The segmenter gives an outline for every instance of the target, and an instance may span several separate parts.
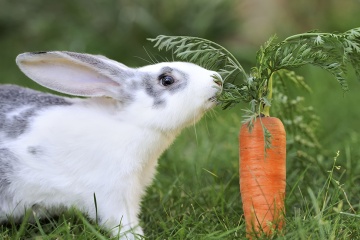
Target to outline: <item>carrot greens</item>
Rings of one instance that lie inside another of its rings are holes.
[[[275,74],[280,74],[299,85],[305,86],[303,79],[292,72],[293,69],[306,65],[311,65],[319,67],[327,71],[335,77],[344,91],[348,91],[348,85],[345,79],[347,72],[347,66],[350,65],[354,68],[356,77],[360,79],[360,28],[355,28],[342,33],[324,33],[316,31],[298,34],[289,37],[279,42],[274,34],[258,51],[256,57],[256,64],[248,74],[234,56],[227,49],[220,45],[209,40],[196,37],[182,36],[167,36],[161,35],[149,40],[155,43],[155,46],[160,50],[172,51],[175,57],[188,61],[196,63],[204,67],[215,69],[221,74],[224,82],[224,87],[223,92],[217,99],[224,109],[231,107],[241,102],[250,103],[250,109],[246,112],[249,116],[246,121],[250,121],[255,117],[265,113],[267,114],[268,109],[271,105],[271,100],[268,95],[271,90],[270,78]]]

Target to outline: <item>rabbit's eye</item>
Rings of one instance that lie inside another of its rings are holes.
[[[168,86],[174,83],[175,81],[173,77],[168,75],[161,75],[163,76],[159,76],[161,77],[159,78],[162,85],[164,86]]]

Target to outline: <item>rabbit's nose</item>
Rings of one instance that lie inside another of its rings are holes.
[[[214,79],[214,81],[218,86],[222,87],[222,84],[223,86],[222,80]]]
[[[215,73],[211,76],[213,77],[213,81],[219,86],[222,87],[223,85],[223,81],[220,75],[221,74]]]

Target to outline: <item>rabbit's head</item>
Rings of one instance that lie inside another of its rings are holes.
[[[176,131],[188,125],[196,122],[204,113],[215,104],[216,95],[221,91],[221,85],[218,81],[220,77],[216,72],[207,70],[192,63],[180,62],[165,62],[138,68],[130,68],[120,63],[102,56],[69,52],[54,51],[50,52],[24,53],[19,55],[16,60],[21,70],[30,78],[41,85],[53,90],[70,95],[89,97],[109,97],[115,100],[111,108],[117,111],[116,117],[120,120],[129,122],[140,126],[153,128],[163,131]]]

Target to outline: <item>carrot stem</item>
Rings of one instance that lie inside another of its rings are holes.
[[[267,97],[266,95],[267,100],[271,103],[273,90],[272,91],[273,79],[273,74],[272,74],[269,79],[267,85]],[[270,107],[272,106],[268,105],[265,105],[263,108],[262,112],[261,112],[263,115],[267,117],[270,116]]]

